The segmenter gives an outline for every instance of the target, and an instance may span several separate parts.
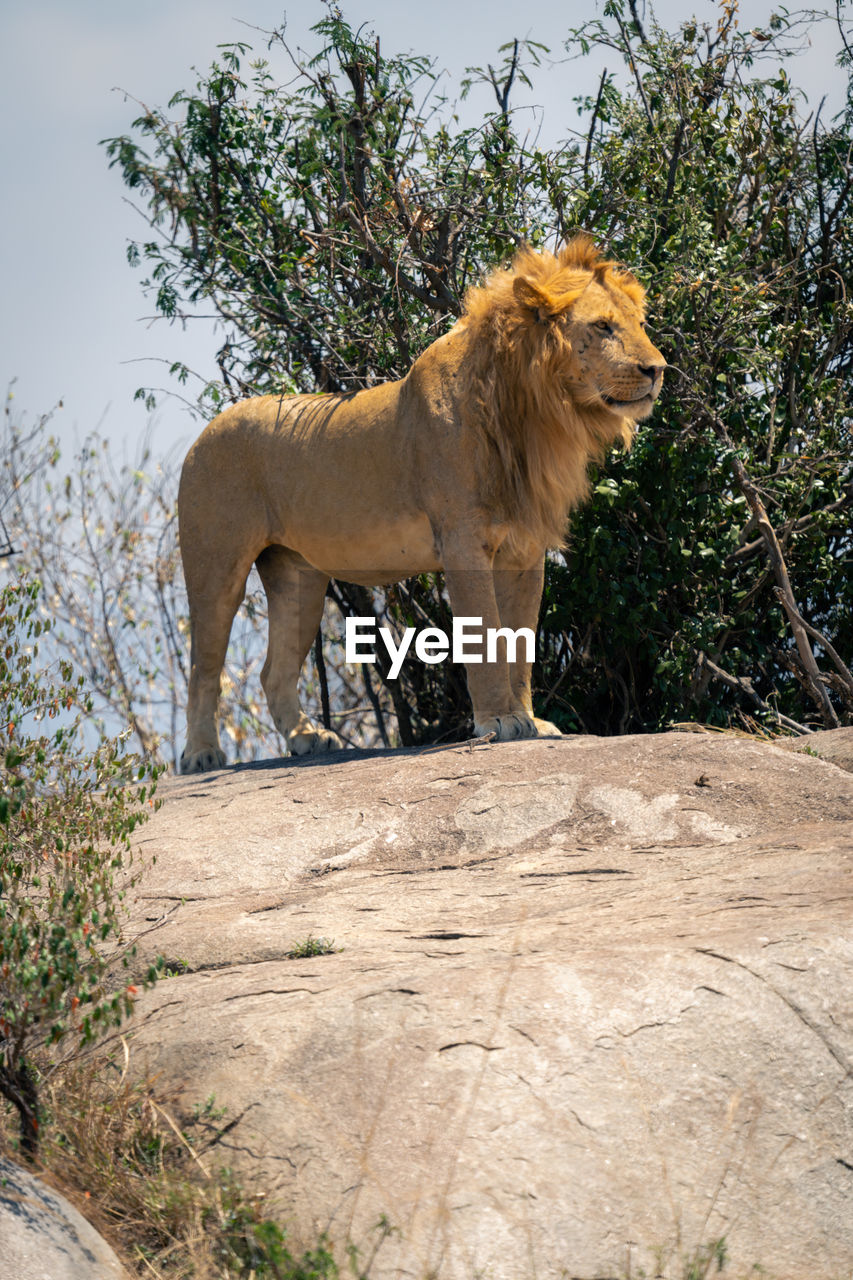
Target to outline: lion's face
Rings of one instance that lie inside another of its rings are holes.
[[[641,305],[615,283],[600,284],[593,279],[558,319],[571,351],[568,373],[576,399],[588,404],[601,404],[618,416],[639,420],[648,416],[661,389],[665,360],[644,332]]]
[[[620,420],[647,417],[661,388],[666,360],[643,332],[645,291],[630,272],[613,269],[614,264],[599,262],[583,237],[574,262],[575,242],[571,242],[558,258],[523,251],[519,259],[522,270],[511,282],[515,304],[521,308],[529,341],[541,347],[543,337],[547,363],[572,400],[586,408],[607,410]],[[591,254],[591,266],[584,266],[582,254]]]

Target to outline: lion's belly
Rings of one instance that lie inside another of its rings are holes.
[[[374,519],[369,528],[354,533],[325,531],[321,534],[307,534],[287,539],[289,545],[315,567],[336,578],[364,585],[387,584],[418,573],[438,570],[441,566],[430,523],[425,515],[411,520],[399,520],[384,526]]]

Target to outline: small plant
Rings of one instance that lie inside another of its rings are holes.
[[[310,933],[308,938],[301,942],[294,945],[290,950],[285,953],[286,958],[293,959],[299,959],[322,955],[333,954],[342,950],[334,945],[334,940],[323,937],[314,938]]]
[[[257,1205],[246,1199],[241,1187],[226,1170],[220,1176],[221,1206],[216,1224],[220,1235],[219,1260],[227,1268],[226,1275],[268,1277],[272,1280],[337,1280],[339,1271],[333,1256],[322,1237],[316,1247],[304,1252],[301,1257],[294,1257],[288,1246],[285,1231],[273,1220],[259,1216]]]
[[[654,1276],[660,1280],[709,1280],[710,1275],[724,1271],[728,1258],[728,1249],[725,1237],[721,1237],[705,1244],[688,1253],[681,1253],[678,1247],[668,1246],[660,1246],[654,1249],[655,1259]],[[637,1280],[652,1280],[652,1276],[641,1267],[636,1274]],[[753,1267],[753,1273],[760,1274],[761,1267]]]
[[[728,1257],[728,1253],[725,1238],[721,1237],[699,1248],[692,1257],[685,1259],[684,1280],[705,1280],[714,1270],[719,1273],[723,1271]]]
[[[197,1123],[214,1124],[225,1117],[227,1113],[227,1107],[217,1107],[215,1095],[210,1094],[204,1103],[196,1103],[193,1108],[193,1121]]]
[[[101,1030],[119,1023],[130,1011],[137,986],[123,981],[107,989],[107,972],[118,957],[127,965],[129,953],[122,940],[122,876],[130,862],[130,836],[151,805],[157,770],[124,755],[122,740],[101,740],[93,750],[85,750],[78,716],[88,710],[85,692],[67,661],[51,673],[37,667],[39,639],[51,626],[38,615],[39,583],[25,580],[0,588],[0,959],[0,1093],[16,1108],[20,1122],[22,1151],[32,1157],[39,1142],[39,1078],[32,1055],[40,1046],[55,1045],[73,1031],[79,1044],[90,1043]],[[154,981],[158,971],[153,965],[144,981]]]

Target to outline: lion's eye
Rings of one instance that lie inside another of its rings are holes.
[[[607,320],[599,320],[595,322],[595,328],[605,334],[612,334],[613,330],[612,326]]]

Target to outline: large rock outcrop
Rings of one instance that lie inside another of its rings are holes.
[[[88,1221],[61,1195],[29,1172],[5,1157],[0,1157],[0,1277],[4,1280],[129,1280],[128,1275],[111,1248]]]
[[[160,951],[174,973],[139,1001],[133,1058],[188,1109],[212,1096],[227,1109],[220,1158],[253,1179],[308,1244],[319,1229],[370,1254],[381,1219],[396,1229],[381,1244],[370,1275],[511,1280],[683,1273],[683,1259],[724,1237],[732,1276],[758,1265],[777,1280],[838,1280],[853,1263],[851,891],[853,776],[823,760],[731,736],[673,733],[653,737],[581,738],[269,762],[165,783],[163,807],[141,833],[140,850],[158,859],[134,893],[141,960]],[[296,959],[287,954],[310,937],[334,939],[336,953]]]

